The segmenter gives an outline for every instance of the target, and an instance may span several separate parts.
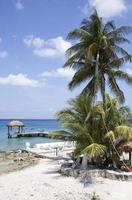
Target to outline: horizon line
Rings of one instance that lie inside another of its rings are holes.
[[[55,118],[0,118],[0,120],[58,120]]]

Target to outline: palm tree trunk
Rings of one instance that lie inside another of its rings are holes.
[[[105,78],[104,81],[104,86],[102,96],[103,94],[103,103],[104,111],[106,111],[106,91]]]
[[[94,106],[96,102],[97,89],[98,79],[98,72],[99,58],[99,53],[98,51],[96,58],[95,72],[94,76],[95,76],[94,90],[94,93],[92,98],[93,98],[92,106],[93,105]],[[87,122],[90,115],[90,114],[89,112],[86,118],[85,122]]]
[[[94,91],[94,95],[93,99],[94,97],[93,103],[95,106],[96,100],[97,91],[98,79],[98,75],[99,61],[99,52],[97,52],[96,60],[95,71],[95,82]]]
[[[94,89],[94,93],[92,98],[93,98],[92,106],[93,105],[94,106],[96,102],[97,89],[98,79],[98,72],[99,58],[99,52],[97,52],[96,60],[95,71],[95,75],[94,73],[95,78]],[[90,114],[89,112],[86,118],[85,122],[87,122],[90,115]]]
[[[81,168],[83,170],[87,169],[87,159],[88,161],[87,155],[88,154],[84,153],[82,161]]]

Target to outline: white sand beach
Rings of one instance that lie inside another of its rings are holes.
[[[0,178],[0,199],[3,200],[86,200],[90,199],[89,194],[95,192],[99,195],[101,200],[132,200],[132,182],[126,182],[114,181],[106,179],[98,178],[93,184],[87,184],[84,188],[84,184],[79,181],[81,180],[70,177],[61,176],[58,172],[59,166],[57,161],[50,160],[46,159],[42,159],[38,165],[19,171],[1,175]]]

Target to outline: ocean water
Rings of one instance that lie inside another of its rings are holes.
[[[60,140],[58,140],[41,137],[36,137],[14,138],[8,139],[7,128],[6,126],[8,122],[12,121],[11,120],[3,119],[5,120],[0,120],[0,151],[4,151],[17,149],[25,147],[25,143],[28,142],[29,142],[34,145],[34,144],[39,143],[43,143],[56,142]],[[40,119],[42,120],[35,119],[31,120],[27,119],[22,119],[19,121],[22,121],[25,125],[25,130],[31,131],[35,131],[39,130],[44,131],[53,131],[62,129],[58,121],[56,120]],[[16,131],[14,128],[12,133]]]

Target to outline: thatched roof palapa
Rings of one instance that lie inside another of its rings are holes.
[[[24,127],[24,123],[20,121],[16,120],[14,120],[10,121],[7,125],[7,127],[16,127],[14,126],[20,127]]]
[[[119,151],[123,151],[127,153],[130,152],[132,152],[132,139],[128,140],[122,140],[116,147]]]

